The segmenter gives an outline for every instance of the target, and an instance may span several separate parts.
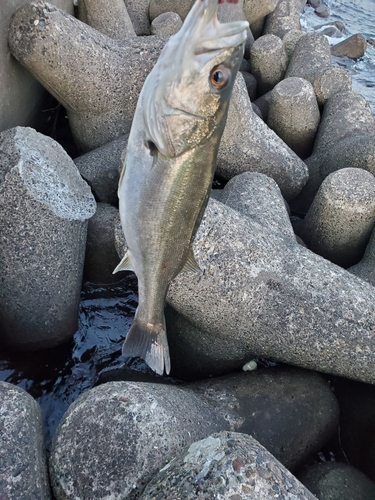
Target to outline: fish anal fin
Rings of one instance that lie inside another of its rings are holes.
[[[182,270],[183,271],[190,271],[198,273],[202,273],[202,271],[196,260],[193,252],[192,247],[191,248],[190,246],[188,255],[187,260]]]
[[[123,258],[115,269],[112,274],[114,274],[120,271],[133,271],[133,269],[129,256],[127,251]]]
[[[150,367],[154,371],[161,376],[165,369],[166,374],[170,374],[170,358],[164,317],[161,325],[144,324],[139,321],[136,316],[123,345],[122,354],[127,357],[141,357]]]

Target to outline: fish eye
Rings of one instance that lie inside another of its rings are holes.
[[[222,65],[218,65],[213,68],[210,73],[210,81],[214,88],[219,90],[220,89],[221,89],[228,83],[230,74],[228,69],[224,66]]]

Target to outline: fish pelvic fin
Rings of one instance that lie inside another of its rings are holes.
[[[183,271],[191,271],[193,272],[202,274],[202,271],[194,256],[193,250],[190,246],[188,255],[187,260],[182,270]]]
[[[166,374],[170,374],[170,359],[169,350],[166,332],[166,328],[164,314],[161,325],[146,324],[138,320],[136,315],[133,323],[128,333],[122,348],[122,354],[127,357],[140,357],[148,364],[150,368],[161,376],[165,369]]]
[[[133,268],[127,251],[123,258],[117,266],[112,273],[113,274],[114,274],[120,271],[133,271]]]

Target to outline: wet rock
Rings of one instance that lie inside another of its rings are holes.
[[[105,35],[117,40],[122,41],[128,37],[135,37],[136,35],[130,18],[123,0],[113,0],[109,3],[105,0],[78,0],[77,3],[78,13],[78,17],[80,20],[96,29]]]
[[[317,130],[320,122],[320,114],[314,90],[310,82],[301,78],[291,77],[279,82],[272,91],[268,119],[268,124],[285,143],[297,154],[302,158],[307,158],[311,154],[313,147]]]
[[[194,441],[226,428],[226,423],[223,417],[213,412],[209,404],[193,393],[177,386],[135,382],[111,382],[90,390],[78,398],[70,407],[60,423],[55,435],[50,460],[50,471],[53,490],[56,500],[79,498],[103,498],[107,497],[135,499],[153,475],[184,447]]]
[[[126,150],[128,138],[127,134],[103,146],[83,155],[77,157],[74,161],[81,175],[87,182],[90,186],[95,196],[98,201],[116,206],[118,205],[118,199],[117,192],[119,180],[119,173],[121,161],[121,154]]]
[[[61,344],[72,337],[77,328],[78,314],[88,220],[95,212],[96,204],[89,187],[83,180],[74,164],[62,147],[51,139],[28,128],[17,127],[2,133],[0,137],[0,152],[2,169],[0,175],[0,213],[2,240],[0,251],[0,274],[2,278],[2,289],[0,297],[1,342],[24,349],[46,348]]]
[[[229,108],[227,123],[220,144],[217,163],[217,173],[226,179],[230,179],[236,175],[245,171],[256,171],[272,177],[277,183],[284,197],[288,200],[296,197],[306,183],[307,177],[307,168],[300,158],[256,115],[252,109],[243,78],[240,73],[236,79]]]
[[[346,56],[352,59],[357,59],[364,56],[367,46],[367,42],[365,38],[362,34],[355,34],[346,39],[331,47],[331,53],[333,56],[342,57]]]
[[[367,500],[375,498],[375,484],[365,475],[355,468],[347,464],[335,462],[325,462],[310,467],[297,476],[298,478],[306,487],[310,491],[320,500]]]
[[[300,19],[300,15],[303,8],[301,10],[301,2],[298,0],[280,0],[272,13],[267,16],[264,28],[264,34],[272,34],[282,38],[289,31],[293,29],[301,29]]]
[[[182,498],[189,500],[200,498],[227,498],[233,500],[269,499],[277,496],[287,500],[297,498],[303,500],[312,500],[316,498],[305,488],[270,454],[253,438],[244,434],[229,432],[222,432],[210,436],[191,445],[162,469],[158,473],[147,486],[140,498],[142,500],[155,500],[169,498]]]
[[[335,390],[340,406],[340,443],[348,460],[351,465],[358,468],[373,481],[375,481],[375,388],[372,381],[370,385],[339,378],[335,380]]]
[[[295,48],[286,72],[285,77],[298,77],[303,78],[313,84],[316,77],[324,70],[331,68],[331,57],[329,43],[325,37],[315,32],[309,32],[300,37],[296,43]]]
[[[92,283],[101,284],[115,283],[119,280],[118,276],[112,274],[119,261],[115,245],[114,232],[115,225],[120,222],[118,209],[105,203],[98,203],[96,214],[89,220],[88,228],[86,250],[84,270],[84,281],[88,281]]]
[[[124,498],[139,498],[139,494],[144,486],[160,468],[164,466],[186,446],[215,432],[227,430],[250,433],[274,454],[288,467],[294,468],[302,463],[310,453],[314,453],[336,431],[338,419],[338,409],[335,397],[323,377],[317,374],[288,367],[276,367],[272,369],[244,373],[187,384],[175,385],[135,382],[111,382],[90,390],[76,400],[64,416],[56,432],[51,454],[50,467],[53,490],[57,500],[90,497],[103,498],[105,494],[120,495]]]
[[[150,21],[148,13],[150,0],[125,0],[125,3],[128,13],[133,25],[135,31],[138,36],[143,35],[150,35]]]
[[[354,168],[346,168],[329,175],[323,182],[304,220],[302,229],[298,234],[311,250],[339,265],[347,267],[356,263],[362,258],[375,222],[375,177],[370,173],[362,169]]]
[[[154,35],[165,36],[169,36],[174,34],[178,32],[182,26],[182,21],[179,15],[173,12],[168,12],[161,14],[152,21],[151,26],[151,34]]]
[[[324,4],[320,4],[322,5],[317,6],[314,11],[316,12],[314,13],[320,17],[325,18],[329,17],[330,13],[329,8]]]
[[[251,48],[250,55],[251,53],[252,73],[257,81],[258,94],[261,95],[272,89],[283,77],[287,68],[288,58],[282,41],[279,37],[270,34],[262,36],[255,41]]]
[[[0,381],[0,426],[1,436],[0,459],[0,496],[1,500],[30,499],[46,500],[51,499],[44,443],[42,417],[39,405],[26,391],[9,383]]]
[[[375,231],[373,230],[371,235],[370,240],[367,246],[363,257],[360,262],[348,268],[348,271],[366,281],[375,287]]]
[[[151,22],[157,17],[162,14],[166,12],[174,12],[178,14],[183,21],[184,21],[195,1],[196,0],[185,0],[183,3],[179,0],[149,0],[149,17]]]
[[[122,44],[102,34],[96,30],[50,5],[38,1],[23,6],[14,14],[10,25],[8,42],[12,54],[62,103],[66,109],[74,138],[83,153],[96,148],[124,134],[129,132],[139,93],[146,77],[154,65],[165,42],[161,37],[130,37]],[[38,19],[43,19],[43,23],[39,23]]]
[[[311,5],[311,7],[315,9],[321,5],[322,4],[322,0],[307,0],[307,4],[310,5]]]
[[[285,366],[277,366],[270,368],[208,379],[189,384],[196,394],[209,402],[218,414],[222,414],[230,425],[225,429],[234,430],[251,435],[256,439],[286,467],[292,471],[304,464],[308,457],[315,453],[337,433],[339,418],[339,409],[337,401],[329,385],[322,375],[317,373]]]

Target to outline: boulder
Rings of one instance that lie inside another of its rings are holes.
[[[181,498],[188,500],[212,498],[238,500],[268,500],[275,497],[287,500],[314,500],[314,496],[286,469],[251,436],[235,432],[220,432],[192,444],[157,473],[140,496],[140,500],[163,500],[167,498]]]
[[[367,46],[367,42],[365,38],[362,34],[355,34],[340,42],[336,44],[331,47],[331,55],[339,57],[347,57],[353,59],[358,59],[364,56]]]
[[[39,404],[24,390],[9,383],[0,381],[0,433],[1,437],[0,456],[0,499],[5,500],[27,500],[31,499],[46,500],[51,499],[44,443],[42,417]]]
[[[58,345],[70,339],[77,329],[79,305],[87,231],[87,220],[95,213],[96,204],[89,187],[81,177],[73,162],[61,146],[51,139],[28,128],[16,127],[0,134],[0,163],[2,167],[0,174],[0,227],[2,242],[0,249],[0,274],[2,278],[2,288],[0,296],[0,306],[1,342],[15,347],[25,349],[47,348]]]
[[[298,479],[305,485],[308,490],[312,493],[320,500],[367,500],[375,498],[375,485],[369,478],[354,467],[347,464],[336,462],[324,462],[312,466],[305,469],[298,475]]]

